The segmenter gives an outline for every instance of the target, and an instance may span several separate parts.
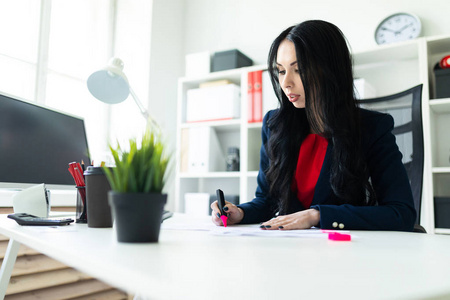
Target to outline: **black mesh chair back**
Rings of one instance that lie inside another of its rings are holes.
[[[416,223],[418,226],[420,219],[422,191],[424,160],[424,149],[421,104],[422,84],[405,91],[392,95],[376,98],[357,100],[362,108],[388,113],[394,118],[394,128],[392,132],[395,135],[397,144],[403,156],[402,161],[408,174],[413,194],[415,208],[417,212]]]

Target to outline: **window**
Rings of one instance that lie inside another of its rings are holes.
[[[40,6],[39,1],[31,0],[20,0],[16,1],[0,1],[0,91],[12,95],[32,101],[34,98],[38,42],[39,28],[39,12]]]
[[[73,0],[65,1],[52,1],[48,46],[48,63],[46,70],[46,79],[40,82],[45,85],[45,104],[52,107],[84,117],[87,130],[88,143],[92,158],[98,157],[106,148],[108,106],[100,101],[95,101],[87,89],[86,80],[91,73],[108,61],[110,54],[109,38],[112,30],[109,25],[110,0]]]
[[[100,66],[99,62],[106,63],[111,55],[111,39],[112,31],[110,19],[110,12],[113,7],[110,0],[67,0],[63,1],[41,0],[0,1],[0,92],[4,93],[30,101],[39,103],[85,119],[91,155],[103,152],[106,148],[106,141],[108,106],[98,101],[92,101],[92,97],[86,87],[86,80],[90,73]]]
[[[86,80],[91,73],[106,65],[110,58],[115,55],[124,61],[126,73],[131,85],[146,108],[148,104],[148,94],[152,1],[142,0],[1,0],[0,8],[0,92],[32,102],[51,107],[70,114],[82,117],[85,121],[91,156],[97,160],[106,158],[108,137],[113,141],[118,140],[122,143],[131,137],[139,136],[145,128],[145,122],[131,97],[126,101],[113,107],[96,100],[89,92],[86,85]]]

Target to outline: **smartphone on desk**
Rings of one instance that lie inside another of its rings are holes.
[[[74,221],[73,219],[69,218],[60,219],[44,218],[25,213],[13,213],[15,214],[10,214],[9,213],[8,218],[15,220],[19,225],[34,226],[61,226],[68,225]]]

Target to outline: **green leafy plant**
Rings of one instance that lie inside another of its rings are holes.
[[[103,169],[110,184],[113,191],[121,193],[161,193],[165,183],[165,176],[169,160],[169,156],[166,156],[164,142],[163,144],[159,130],[155,133],[149,127],[144,134],[140,146],[135,139],[129,139],[129,150],[123,151],[119,143],[115,149],[110,145],[109,147],[115,163],[115,168],[104,167]]]

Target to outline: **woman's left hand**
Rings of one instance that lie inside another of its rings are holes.
[[[320,211],[313,209],[308,209],[306,210],[297,212],[292,214],[279,216],[266,222],[262,223],[260,227],[267,230],[285,230],[304,229],[308,229],[319,224],[320,218]]]

